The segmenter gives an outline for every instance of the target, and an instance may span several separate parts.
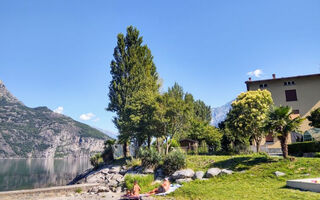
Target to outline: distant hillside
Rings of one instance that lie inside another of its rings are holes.
[[[224,121],[227,115],[227,114],[231,108],[231,105],[232,101],[229,102],[222,106],[218,107],[212,109],[212,125],[216,126],[217,128],[218,126],[218,124],[222,121]]]
[[[25,158],[29,157],[36,158],[69,157],[89,156],[94,153],[102,150],[104,141],[111,137],[109,137],[100,131],[85,124],[76,121],[62,114],[55,113],[46,107],[29,108],[17,99],[9,92],[0,80],[0,158]]]

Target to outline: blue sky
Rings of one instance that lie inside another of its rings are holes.
[[[137,27],[152,52],[160,76],[163,80],[164,90],[175,82],[179,83],[184,89],[213,107],[219,106],[233,99],[241,92],[246,90],[244,82],[248,79],[250,71],[253,79],[270,78],[272,73],[276,73],[278,77],[305,74],[320,73],[320,1],[304,0],[258,1],[254,0],[188,1],[184,0],[178,1],[106,1],[52,0],[26,1],[0,0],[0,78],[14,95],[30,107],[47,106],[53,110],[57,109],[77,120],[97,127],[117,132],[111,121],[113,114],[104,110],[108,103],[107,88],[110,80],[109,67],[116,41],[116,35],[121,32],[125,33],[126,27],[132,25]]]

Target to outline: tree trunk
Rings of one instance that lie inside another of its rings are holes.
[[[151,146],[151,136],[148,135],[148,140],[147,138],[148,145],[149,150]]]
[[[130,156],[130,151],[128,142],[125,142],[123,145],[123,153],[125,158],[131,157]]]
[[[169,142],[167,140],[166,149],[166,155],[168,155],[170,146]]]
[[[281,144],[282,154],[283,152],[283,156],[286,160],[288,157],[288,147],[287,143],[288,139],[288,136],[282,136],[280,140]]]
[[[256,140],[256,152],[259,153],[260,151],[260,143],[262,143],[258,140],[257,142]]]
[[[260,137],[256,137],[255,140],[256,146],[256,150],[258,154],[260,152],[261,142],[262,138]]]
[[[162,153],[161,150],[160,141],[159,140],[161,139],[157,138],[156,141],[157,145],[157,149],[158,153]]]

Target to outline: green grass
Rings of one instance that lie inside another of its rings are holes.
[[[194,181],[189,183],[185,183],[182,188],[179,189],[168,197],[173,197],[178,200],[192,199],[199,200],[213,199],[216,200],[239,199],[254,200],[258,199],[265,200],[272,200],[297,199],[320,200],[320,194],[318,193],[309,192],[286,188],[286,180],[302,178],[307,178],[320,177],[320,158],[296,158],[296,160],[292,162],[280,158],[268,157],[261,155],[242,155],[240,156],[188,156],[187,161],[187,167],[197,170],[202,170],[204,171],[212,167],[226,168],[234,170],[236,173],[229,175],[218,176],[205,181]],[[273,173],[276,171],[280,171],[286,173],[286,175],[282,177],[276,177]],[[244,174],[239,172],[245,170]],[[308,176],[304,175],[306,174],[311,174]]]
[[[146,193],[156,188],[161,184],[157,183],[153,183],[154,179],[154,176],[152,175],[143,175],[145,176],[139,175],[126,175],[125,178],[125,184],[126,188],[130,189],[130,191],[133,187],[133,184],[135,180],[137,181],[139,186],[140,186],[141,190],[140,194]]]

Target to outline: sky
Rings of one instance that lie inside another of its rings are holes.
[[[209,0],[205,1],[171,0],[154,1],[146,0],[125,1],[89,0],[85,1],[75,0],[30,0],[26,1],[10,0],[0,0],[0,78],[13,95],[30,107],[44,106],[84,123],[106,130],[117,132],[111,120],[114,114],[105,110],[108,104],[108,87],[110,80],[110,63],[113,58],[113,50],[116,45],[116,37],[118,33],[125,33],[128,26],[132,25],[138,28],[145,44],[151,49],[159,75],[163,81],[163,91],[177,82],[188,92],[212,107],[220,106],[235,98],[240,93],[246,90],[245,82],[251,76],[253,80],[270,78],[274,72],[278,77],[320,73],[320,0],[224,0],[219,1]]]

